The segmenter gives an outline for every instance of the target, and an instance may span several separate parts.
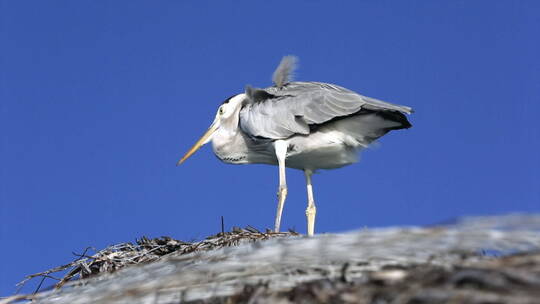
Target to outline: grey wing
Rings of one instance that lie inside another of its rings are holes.
[[[281,88],[271,87],[255,92],[251,89],[247,92],[251,99],[242,109],[240,113],[240,126],[243,131],[253,137],[261,137],[273,139],[284,139],[296,134],[309,134],[311,125],[318,125],[336,118],[350,115],[358,112],[363,109],[375,111],[390,111],[411,114],[412,109],[405,106],[396,105],[361,95],[347,89],[331,84],[312,82],[292,82]]]

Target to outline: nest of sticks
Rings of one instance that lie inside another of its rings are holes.
[[[55,279],[55,290],[41,291],[31,295],[17,295],[0,300],[0,304],[31,302],[49,304],[102,303],[147,303],[164,304],[171,303],[216,304],[245,303],[256,304],[279,303],[467,303],[471,304],[490,303],[496,304],[512,303],[535,304],[540,297],[540,216],[511,215],[507,216],[464,219],[445,227],[367,229],[349,233],[321,235],[311,238],[286,238],[299,235],[293,231],[284,233],[262,232],[250,227],[219,233],[199,242],[184,242],[167,237],[152,239],[143,237],[134,243],[111,246],[92,255],[85,252],[77,255],[73,262],[47,271],[28,276],[21,285],[34,278]],[[258,242],[272,238],[282,238],[271,242]],[[124,270],[113,275],[103,275],[120,269]],[[256,242],[254,246],[234,246]]]
[[[60,288],[68,282],[87,278],[105,273],[111,273],[128,266],[153,262],[165,256],[173,254],[182,255],[200,251],[207,251],[219,249],[225,247],[236,246],[240,244],[270,239],[269,238],[299,236],[297,232],[290,230],[286,232],[274,232],[268,229],[264,232],[260,231],[253,227],[249,226],[245,228],[233,227],[232,231],[219,233],[208,237],[204,240],[196,242],[186,242],[165,236],[150,239],[144,236],[132,243],[123,243],[110,246],[91,255],[87,253],[93,248],[87,247],[82,254],[74,253],[76,259],[67,264],[44,271],[26,276],[18,285],[20,290],[29,280],[42,278],[34,294],[38,292],[46,279],[55,280],[54,288]],[[58,276],[59,273],[66,273],[62,276]]]

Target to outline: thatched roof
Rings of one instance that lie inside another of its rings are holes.
[[[202,242],[190,244],[171,239],[142,240],[130,248],[126,243],[83,258],[70,265],[72,278],[79,275],[80,279],[62,282],[63,287],[27,296],[5,299],[0,304],[13,302],[19,299],[32,299],[38,303],[52,304],[107,303],[355,303],[538,303],[540,291],[540,216],[517,216],[466,218],[445,227],[368,229],[342,234],[326,234],[308,238],[291,233],[278,234],[264,233],[249,229],[216,235]],[[114,267],[123,269],[109,273]]]

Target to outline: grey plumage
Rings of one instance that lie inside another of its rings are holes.
[[[281,88],[284,85],[292,80],[294,71],[297,66],[297,61],[298,61],[296,56],[290,55],[283,57],[280,63],[276,69],[273,74],[272,80],[274,84],[277,88]]]
[[[309,135],[311,126],[323,124],[337,118],[343,118],[358,113],[359,115],[363,113],[394,112],[400,120],[404,121],[403,126],[410,127],[405,118],[398,114],[403,113],[410,114],[413,110],[409,107],[396,105],[361,95],[337,85],[315,82],[293,82],[288,84],[283,88],[271,87],[264,89],[250,89],[248,96],[263,96],[264,99],[253,100],[252,98],[245,104],[240,113],[240,128],[245,132],[253,136],[275,139],[284,139],[296,134]]]
[[[303,170],[305,174],[308,194],[308,206],[306,213],[308,220],[308,235],[314,234],[315,209],[311,180],[312,173],[319,169],[334,169],[354,163],[358,160],[358,152],[389,131],[412,127],[405,115],[413,112],[410,107],[393,104],[361,95],[342,87],[332,84],[317,82],[292,82],[292,75],[297,61],[295,56],[285,56],[273,74],[273,86],[262,89],[246,87],[245,93],[238,94],[228,99],[220,106],[213,123],[208,130],[177,164],[181,163],[207,142],[212,141],[213,150],[217,157],[224,162],[234,164],[264,163],[279,166],[278,212],[276,216],[275,231],[279,231],[282,210],[287,192],[285,167]]]

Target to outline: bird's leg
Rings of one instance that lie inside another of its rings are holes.
[[[279,233],[280,227],[281,217],[284,205],[285,200],[287,195],[287,190],[285,168],[285,160],[288,146],[287,143],[281,140],[277,140],[274,144],[276,156],[278,161],[279,171],[279,186],[277,196],[278,194],[278,201],[277,212],[275,220],[275,226],[274,231]]]
[[[306,210],[307,224],[307,228],[308,236],[313,236],[314,234],[315,221],[316,211],[316,207],[314,202],[313,191],[312,183],[311,178],[313,172],[311,170],[307,169],[303,171],[305,175],[307,188],[308,206]]]

